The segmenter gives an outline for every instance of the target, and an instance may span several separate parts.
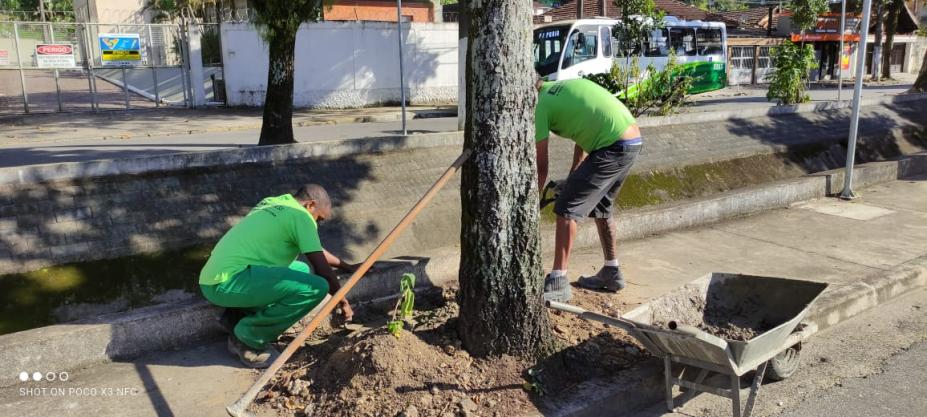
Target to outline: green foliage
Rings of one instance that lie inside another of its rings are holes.
[[[392,320],[387,323],[387,330],[396,337],[399,337],[404,325],[404,320],[408,320],[412,318],[414,305],[415,294],[413,290],[416,278],[412,273],[406,273],[401,277],[400,284],[400,297],[397,301],[396,306],[393,311]]]
[[[925,28],[921,28],[916,31],[916,35],[922,37],[927,37],[927,27],[923,27]]]
[[[620,8],[621,12],[621,22],[613,28],[613,32],[618,40],[618,47],[626,57],[632,55],[634,51],[641,42],[648,31],[651,31],[662,27],[662,20],[665,15],[663,11],[657,10],[653,0],[625,0],[620,3],[616,2],[616,6]]]
[[[769,89],[766,96],[769,101],[776,99],[779,105],[786,105],[806,102],[811,99],[805,92],[805,81],[811,69],[817,68],[813,47],[809,45],[801,46],[786,40],[783,44],[770,50],[770,55],[775,64],[775,70],[770,77]]]
[[[685,68],[677,63],[675,56],[671,54],[667,64],[663,69],[658,71],[652,64],[647,67],[643,79],[639,66],[638,57],[633,57],[630,63],[624,67],[615,63],[608,73],[587,75],[586,77],[623,99],[624,103],[635,116],[651,111],[661,115],[671,114],[684,105],[687,94],[692,85],[692,78],[686,73]]]
[[[273,41],[294,42],[299,26],[305,22],[318,22],[322,17],[323,0],[264,0],[250,3],[256,17],[254,23],[259,28],[262,38],[269,43]],[[331,0],[326,0],[325,5],[331,4]]]
[[[41,17],[39,13],[39,0],[0,0],[0,20],[15,20],[40,21]],[[45,17],[46,21],[73,21],[74,11],[73,0],[44,0]],[[15,13],[3,13],[5,12],[17,12]]]
[[[790,7],[793,13],[792,20],[793,24],[797,26],[803,32],[816,26],[818,16],[829,10],[828,7],[828,0],[792,0]]]
[[[687,0],[686,3],[706,11],[720,12],[727,11],[734,11],[745,10],[749,8],[747,4],[737,0],[714,0],[709,8],[709,0]]]

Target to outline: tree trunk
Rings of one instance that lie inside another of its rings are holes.
[[[268,79],[263,111],[263,121],[258,145],[271,145],[295,143],[292,126],[294,75],[295,45],[296,33],[289,33],[285,28],[266,28],[272,32],[272,37],[268,43],[269,57]]]
[[[893,48],[894,35],[896,31],[901,9],[904,2],[903,0],[894,0],[887,6],[889,7],[885,25],[886,29],[886,37],[884,43],[882,59],[882,79],[891,79],[891,60]]]
[[[879,66],[881,55],[881,47],[883,28],[883,20],[884,0],[880,0],[876,6],[876,10],[873,17],[875,18],[874,31],[874,39],[872,59],[870,67],[871,75],[871,80],[876,81],[880,80],[879,73]],[[861,36],[864,42],[866,37]]]
[[[912,91],[917,92],[927,92],[927,51],[925,51],[918,77],[917,78],[912,88]]]
[[[458,332],[466,349],[474,356],[509,354],[524,357],[536,357],[545,353],[552,346],[547,313],[542,301],[543,283],[538,225],[539,218],[533,121],[536,99],[531,52],[531,9],[528,1],[485,0],[468,4],[469,24],[467,67],[467,115],[464,146],[474,152],[463,167],[461,178],[461,246]]]

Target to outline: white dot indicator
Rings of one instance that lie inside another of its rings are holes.
[[[36,381],[40,381],[42,378],[42,374],[39,372],[34,372],[32,376],[33,380]]]
[[[28,381],[29,377],[29,373],[24,371],[19,374],[19,379],[23,382]]]

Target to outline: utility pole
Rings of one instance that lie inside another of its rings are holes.
[[[46,20],[45,13],[44,0],[39,0],[38,5],[39,5],[40,21],[45,22]]]
[[[858,130],[862,86],[863,78],[865,74],[865,64],[867,39],[870,16],[871,0],[864,0],[863,7],[863,16],[860,28],[860,37],[859,46],[857,52],[855,86],[849,137],[847,149],[847,159],[845,171],[844,186],[840,198],[846,200],[851,200],[856,197],[852,189],[852,179]]]
[[[403,136],[407,135],[406,110],[406,102],[403,64],[402,31],[402,0],[397,0],[397,33],[399,57],[399,68],[400,90],[401,102],[402,124],[402,134]]]
[[[840,36],[840,40],[838,54],[838,87],[837,102],[840,103],[841,101],[843,70],[842,66],[845,46],[844,42],[845,34],[846,12],[846,0],[841,0],[841,17],[839,34]]]

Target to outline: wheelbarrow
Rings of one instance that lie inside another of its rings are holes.
[[[664,359],[666,405],[669,411],[675,410],[674,386],[687,389],[681,398],[684,403],[700,391],[732,399],[733,417],[748,417],[752,412],[757,394],[765,375],[774,381],[792,376],[800,362],[800,338],[792,336],[814,301],[828,286],[824,283],[791,279],[723,273],[711,273],[663,296],[655,298],[619,317],[607,316],[564,303],[548,302],[548,307],[578,315],[582,318],[624,329],[654,355]],[[724,339],[699,328],[732,325],[752,330],[753,335],[746,340]],[[745,405],[741,406],[741,377],[751,371],[755,372]],[[721,375],[710,378],[716,385],[705,381],[711,374]],[[674,366],[683,368],[682,373],[674,373]],[[696,372],[694,379],[685,379],[689,374]]]

